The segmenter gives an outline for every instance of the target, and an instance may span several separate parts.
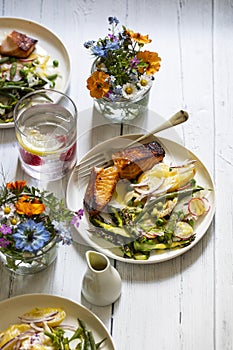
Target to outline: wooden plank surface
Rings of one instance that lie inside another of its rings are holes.
[[[95,128],[95,133],[90,145],[103,141],[108,135],[101,132],[99,125],[108,125],[109,121],[96,114],[92,109],[93,104],[86,87],[86,80],[89,75],[92,59],[83,45],[86,40],[96,39],[106,34],[108,25],[107,20],[108,16],[117,16],[123,24],[136,31],[149,35],[152,41],[149,48],[158,51],[162,59],[160,71],[157,75],[151,92],[149,105],[151,112],[148,117],[139,119],[122,129],[120,125],[111,130],[112,135],[150,129],[180,109],[186,109],[190,115],[189,122],[164,135],[178,141],[198,156],[206,166],[215,181],[217,210],[212,224],[204,237],[191,251],[170,261],[151,265],[133,265],[111,260],[121,274],[123,285],[121,298],[111,307],[96,307],[86,302],[80,295],[82,277],[86,269],[85,252],[89,247],[75,243],[72,247],[60,247],[57,262],[47,270],[35,276],[20,277],[9,274],[0,265],[0,300],[16,295],[35,292],[50,293],[67,297],[82,303],[98,315],[111,331],[117,349],[137,350],[142,349],[177,350],[213,350],[233,350],[233,290],[232,286],[233,256],[233,232],[232,221],[233,205],[232,196],[233,180],[232,176],[233,154],[233,118],[232,114],[233,78],[232,60],[233,54],[233,0],[143,0],[110,1],[102,0],[34,0],[8,1],[0,0],[0,15],[27,18],[35,21],[51,29],[62,39],[70,54],[72,66],[72,75],[69,93],[77,105],[79,112],[78,134],[84,140],[85,133]],[[0,161],[11,179],[24,176],[17,162],[14,129],[0,131]],[[61,196],[65,196],[66,182],[52,184],[52,188]],[[85,141],[79,151],[79,157],[83,156],[88,146]]]

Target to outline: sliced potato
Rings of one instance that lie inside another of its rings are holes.
[[[30,329],[31,328],[29,324],[17,324],[9,326],[7,329],[6,329],[0,333],[0,349],[7,343],[11,340],[17,337],[19,334],[24,332]],[[13,350],[16,341],[11,343],[10,343],[8,347],[5,349],[9,350]]]
[[[31,310],[20,316],[20,319],[25,323],[35,322],[38,325],[43,325],[43,322],[46,322],[49,326],[53,327],[58,325],[65,319],[66,315],[65,311],[64,310],[60,308],[50,307],[44,307],[40,308],[35,308]]]

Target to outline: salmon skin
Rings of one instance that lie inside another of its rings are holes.
[[[87,188],[85,193],[84,200],[84,205],[87,211],[91,216],[96,215],[103,210],[106,205],[110,201],[115,190],[116,185],[119,179],[119,173],[115,165],[107,168],[100,168],[94,167],[91,172]]]
[[[165,155],[165,152],[162,146],[156,141],[152,141],[152,142],[142,145],[130,148],[126,148],[126,149],[113,153],[112,157],[114,164],[117,168],[119,172],[120,178],[131,180],[135,179],[143,172],[152,168],[156,164],[162,161]]]
[[[16,31],[12,31],[2,42],[0,46],[0,54],[7,56],[15,57],[20,58],[26,58],[34,51],[36,43],[39,41],[30,37],[25,34]]]

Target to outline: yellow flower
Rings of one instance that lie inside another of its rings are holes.
[[[34,215],[38,215],[42,213],[45,209],[45,205],[41,203],[38,199],[35,198],[31,200],[29,196],[25,195],[23,195],[18,201],[15,205],[16,209],[16,211],[18,214],[30,216]]]
[[[127,34],[134,40],[140,44],[146,44],[151,42],[153,40],[149,39],[149,36],[147,35],[141,35],[140,33],[136,33],[131,30],[126,30],[126,34]]]
[[[101,71],[95,71],[87,80],[87,87],[90,91],[90,95],[94,98],[100,98],[104,97],[109,90],[110,85],[109,82],[109,75]]]
[[[146,74],[152,75],[156,73],[160,69],[160,65],[161,59],[156,52],[145,51],[141,51],[137,53],[137,58],[147,64],[146,70]],[[140,73],[142,70],[143,72],[143,68],[139,68]]]

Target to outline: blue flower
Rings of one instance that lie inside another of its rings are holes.
[[[109,24],[114,24],[115,22],[116,25],[119,24],[119,19],[118,21],[117,17],[113,16],[115,17],[110,17],[108,18]]]
[[[95,42],[94,40],[90,40],[84,43],[84,47],[88,49],[88,48],[92,47]]]
[[[102,57],[106,57],[106,52],[103,46],[102,45],[98,45],[93,47],[92,48],[92,52],[95,56]]]
[[[119,49],[119,42],[117,41],[111,41],[107,42],[106,46],[106,50],[115,50]]]
[[[50,237],[50,232],[46,230],[46,229],[42,222],[36,223],[34,220],[30,219],[29,220],[25,222],[18,225],[17,230],[12,236],[13,237],[15,241],[15,245],[16,249],[23,251],[31,252],[34,253],[38,251],[45,246],[45,244],[49,241]]]
[[[69,245],[72,244],[73,241],[70,230],[64,226],[64,224],[60,222],[53,220],[52,223],[54,226],[55,230],[56,230],[58,235],[57,236],[57,242],[62,242],[63,246],[65,244]]]

